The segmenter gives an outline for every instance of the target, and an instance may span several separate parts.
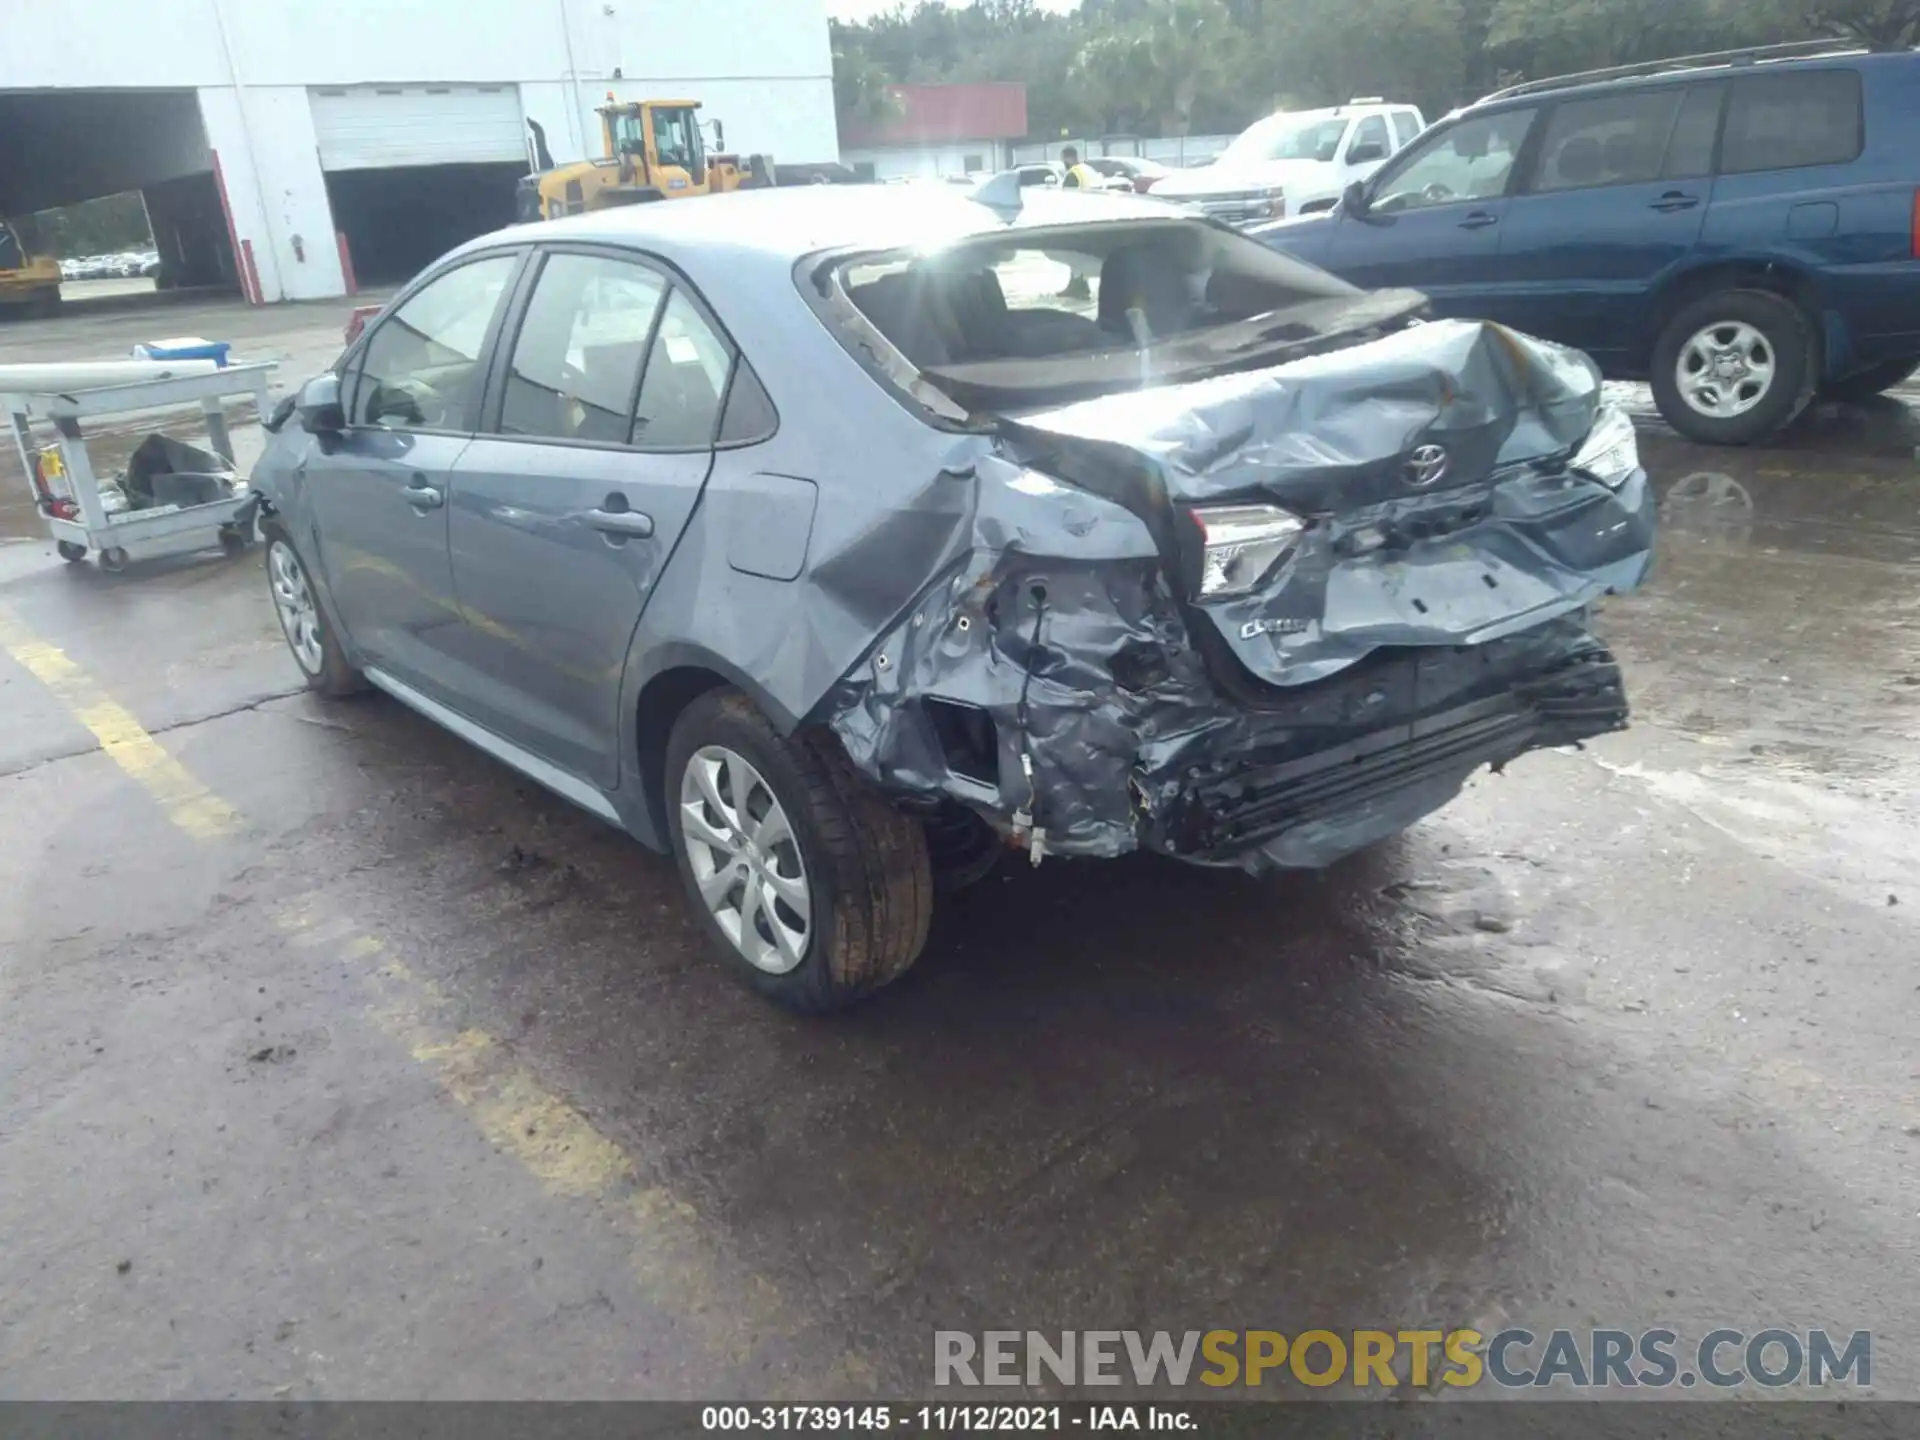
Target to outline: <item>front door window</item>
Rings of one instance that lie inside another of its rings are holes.
[[[348,417],[354,426],[407,430],[472,431],[477,419],[479,357],[501,297],[518,261],[515,255],[495,255],[464,264],[436,278],[378,324],[357,364],[351,387]]]
[[[1372,209],[1383,214],[1469,201],[1499,198],[1506,193],[1515,163],[1537,111],[1530,107],[1464,120],[1406,151],[1377,184]]]
[[[657,109],[653,112],[656,148],[661,165],[679,166],[691,175],[700,169],[700,138],[693,111],[685,108]]]

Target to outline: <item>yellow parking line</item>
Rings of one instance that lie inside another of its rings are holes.
[[[516,1159],[552,1196],[598,1203],[602,1217],[630,1246],[632,1279],[651,1302],[667,1310],[704,1349],[735,1364],[747,1363],[765,1334],[797,1331],[806,1325],[806,1310],[758,1272],[720,1260],[696,1208],[664,1186],[648,1182],[630,1153],[576,1106],[543,1085],[514,1055],[514,1046],[454,1018],[460,1007],[437,983],[404,964],[379,935],[358,931],[349,919],[313,896],[288,901],[273,918],[291,946],[334,954],[353,963],[374,992],[373,1017],[380,1028],[406,1048],[497,1150]],[[849,1353],[828,1364],[809,1394],[819,1398],[873,1388],[874,1374],[862,1357]]]
[[[553,1195],[595,1203],[630,1246],[633,1278],[651,1301],[670,1313],[710,1352],[744,1364],[754,1354],[763,1334],[800,1330],[808,1314],[752,1268],[719,1262],[699,1212],[669,1189],[645,1182],[631,1154],[566,1099],[544,1087],[514,1056],[513,1048],[484,1031],[452,1022],[459,1007],[432,980],[409,969],[379,936],[364,932],[350,916],[307,896],[284,905],[273,918],[289,945],[331,952],[355,964],[373,994],[373,1017],[381,1029],[406,1049],[499,1151],[511,1156]],[[193,838],[211,838],[242,828],[243,817],[168,753],[68,655],[34,634],[15,613],[0,605],[0,648],[24,667],[90,731],[113,760],[160,802],[170,819]],[[848,1353],[806,1387],[812,1397],[873,1387],[873,1371],[861,1357]]]
[[[119,704],[59,648],[39,638],[10,610],[0,605],[0,647],[31,674],[97,739],[102,749],[129,776],[149,792],[176,826],[195,839],[215,838],[241,829],[241,816],[170,755],[123,705]]]

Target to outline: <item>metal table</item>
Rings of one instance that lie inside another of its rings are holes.
[[[232,549],[250,541],[255,500],[243,485],[235,495],[209,503],[109,513],[104,509],[81,421],[98,417],[164,410],[197,404],[203,413],[211,449],[231,465],[236,465],[223,403],[232,396],[250,397],[262,423],[269,413],[268,379],[274,362],[241,362],[207,373],[57,393],[13,393],[1,395],[36,504],[63,557],[75,562],[96,550],[103,569],[120,570],[132,549],[204,530]],[[40,487],[71,503],[72,516],[50,513]],[[53,432],[48,442],[35,441],[34,426]]]

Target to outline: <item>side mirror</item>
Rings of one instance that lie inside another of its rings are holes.
[[[1344,191],[1340,202],[1342,211],[1357,218],[1365,218],[1369,208],[1368,194],[1364,182],[1354,181],[1349,184]]]
[[[1357,144],[1348,150],[1347,159],[1349,164],[1371,163],[1386,158],[1387,152],[1385,145],[1375,140]]]
[[[715,119],[714,124],[714,148],[718,151],[724,151],[726,147],[723,124]]]
[[[337,434],[347,427],[341,400],[339,377],[330,371],[308,380],[299,392],[294,407],[303,427],[311,434]]]

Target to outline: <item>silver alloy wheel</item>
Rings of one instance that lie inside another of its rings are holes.
[[[1703,327],[1679,349],[1674,379],[1679,393],[1690,408],[1707,417],[1723,419],[1735,417],[1750,411],[1767,396],[1775,377],[1775,350],[1766,336],[1756,327],[1744,321],[1722,321]]]
[[[275,539],[270,545],[267,558],[271,589],[282,628],[297,661],[309,676],[321,675],[325,662],[317,605],[298,557],[286,540]]]
[[[706,745],[690,756],[680,786],[681,832],[697,888],[724,934],[750,963],[771,974],[785,974],[797,968],[806,957],[811,931],[811,895],[805,865],[789,819],[766,781],[744,757],[722,745]]]

